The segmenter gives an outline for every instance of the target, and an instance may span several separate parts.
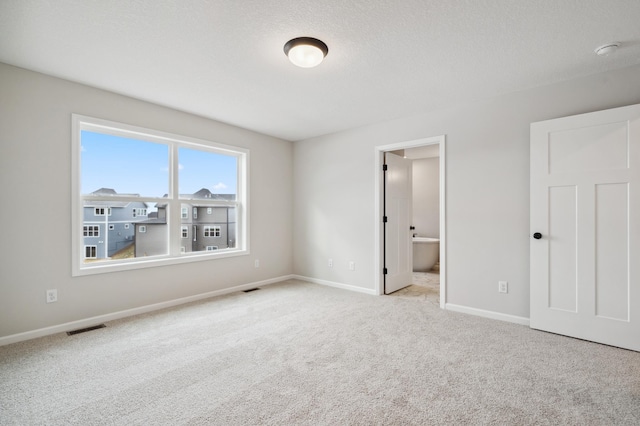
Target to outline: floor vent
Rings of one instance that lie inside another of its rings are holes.
[[[82,333],[99,329],[107,327],[104,325],[106,324],[100,324],[98,325],[89,327],[81,329],[66,332],[68,333],[66,334],[70,336]]]
[[[253,289],[244,290],[243,292],[247,293],[252,292],[260,289],[258,288],[251,288]]]

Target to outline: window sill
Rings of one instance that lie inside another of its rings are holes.
[[[143,260],[139,258],[128,260],[106,262],[102,263],[96,262],[90,266],[84,265],[75,265],[72,275],[74,277],[117,272],[164,266],[212,260],[241,256],[250,254],[249,249],[236,249],[228,250],[224,249],[214,252],[202,252],[181,254],[179,257],[159,256],[150,257]]]

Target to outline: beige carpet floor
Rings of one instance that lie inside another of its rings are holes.
[[[72,336],[60,334],[0,348],[0,424],[5,425],[293,425],[486,425],[640,425],[640,353],[624,350],[532,330],[523,326],[441,310],[423,297],[377,297],[296,281],[287,281],[247,293],[236,293],[149,314],[107,323],[106,328]]]

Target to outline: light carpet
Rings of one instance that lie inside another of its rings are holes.
[[[396,425],[479,424],[514,425],[640,425],[640,353],[633,352],[532,330],[523,326],[446,311],[421,298],[372,296],[293,280],[271,285],[250,293],[237,293],[108,323],[106,328],[72,336],[59,334],[0,348],[0,425],[199,425],[204,424],[227,425]]]

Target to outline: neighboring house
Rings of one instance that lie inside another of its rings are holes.
[[[136,245],[135,248],[135,257],[142,257],[167,254],[168,249],[167,244],[168,237],[167,233],[166,204],[157,206],[157,211],[148,216],[147,220],[142,221],[135,224]]]
[[[135,242],[135,223],[139,221],[148,220],[148,205],[143,202],[99,201],[85,200],[83,211],[83,231],[84,259],[106,259]],[[91,194],[95,195],[123,195],[110,188],[101,188]]]
[[[224,206],[204,205],[197,203],[198,199],[210,201],[214,200],[227,201],[235,201],[235,194],[214,194],[204,188],[195,193],[181,196],[189,201],[181,204],[181,252],[185,253],[201,251],[210,251],[235,247],[236,241],[236,208],[232,206]],[[135,229],[136,241],[135,256],[140,257],[166,254],[167,247],[166,210],[166,204],[157,204],[157,214],[150,215],[147,220],[135,223]]]

